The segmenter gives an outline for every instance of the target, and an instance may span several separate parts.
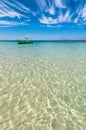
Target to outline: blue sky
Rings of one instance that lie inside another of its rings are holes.
[[[86,39],[86,0],[0,0],[0,39],[19,39],[24,37],[28,34],[31,39],[39,39],[46,40],[46,39],[50,40],[69,39]]]

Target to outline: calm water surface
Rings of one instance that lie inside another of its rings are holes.
[[[74,43],[40,42],[35,42],[31,45],[19,45],[15,42],[0,42],[0,130],[86,130],[86,43]]]

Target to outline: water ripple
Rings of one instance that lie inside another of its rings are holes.
[[[23,54],[21,58],[19,51],[18,53],[14,55],[15,50],[14,52],[6,52],[0,53],[0,62],[1,60],[0,67],[0,130],[55,130],[85,130],[86,128],[86,59],[85,57],[81,58],[74,60],[74,56],[71,54],[72,59],[71,60],[68,56],[64,57],[65,53],[63,52],[64,56],[59,54],[55,56],[53,54],[57,53],[55,52],[51,53],[51,57],[47,54],[45,58],[45,54],[38,57],[34,57],[36,56],[32,54],[30,56],[26,55],[29,53],[24,52],[24,56]],[[67,61],[62,58],[68,58]],[[50,58],[54,56],[53,60]],[[7,53],[8,55],[5,54]]]

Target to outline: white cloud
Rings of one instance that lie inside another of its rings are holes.
[[[8,17],[6,16],[13,18],[11,17],[16,17],[20,18],[21,16],[21,14],[11,8],[8,8],[10,7],[3,3],[0,3],[1,4],[0,13],[0,17]]]
[[[63,16],[63,14],[60,10],[60,13],[58,17],[58,22],[61,22],[59,23],[64,22],[70,22],[71,20],[70,11],[68,10]]]
[[[78,14],[76,18],[74,19],[74,23],[78,23],[79,22],[81,26],[81,22],[83,22],[83,25],[85,23],[86,19],[86,5],[84,5],[84,7],[78,10],[77,9],[77,14]]]
[[[51,3],[49,0],[46,2],[46,0],[36,0],[37,4],[39,7],[39,13],[43,13],[42,14],[45,12],[46,13],[50,13],[48,14],[54,15],[55,13],[55,11],[54,2]]]
[[[52,3],[51,0],[47,0],[47,3],[46,0],[36,0],[36,5],[37,3],[38,7],[37,11],[31,10],[28,6],[29,1],[27,1],[27,5],[22,4],[21,0],[1,0],[0,3],[0,18],[2,18],[2,19],[6,17],[9,17],[11,21],[12,22],[5,21],[1,21],[0,19],[0,24],[5,25],[9,25],[13,26],[23,24],[21,25],[26,24],[30,22],[30,16],[31,16],[35,17],[37,21],[38,21],[42,24],[53,25],[66,22],[72,22],[76,24],[79,22],[85,23],[86,19],[86,6],[85,4],[83,8],[82,8],[81,4],[76,10],[72,10],[71,12],[71,7],[70,9],[69,5],[67,9],[67,5],[66,0],[64,4],[64,0],[52,0]],[[18,22],[14,21],[15,17],[16,17]],[[58,10],[58,11],[56,10],[57,8]],[[77,1],[78,3],[78,0]],[[24,21],[21,21],[22,20]]]
[[[48,17],[43,14],[41,18],[39,18],[40,23],[47,24],[56,24],[64,22],[71,22],[71,20],[70,11],[68,11],[63,15],[61,11],[58,16],[59,17],[54,18],[50,17]]]
[[[12,0],[8,1],[10,0],[3,0],[2,4],[6,7],[8,6],[8,8],[13,9],[11,8],[15,8],[21,11],[25,11],[23,12],[29,11],[29,8],[28,8],[19,2],[15,0],[16,1]]]
[[[23,15],[21,11],[21,14],[18,10],[25,12],[27,12],[28,11],[29,13],[29,8],[26,7],[22,4],[16,1],[14,2],[11,0],[12,1],[6,0],[7,1],[2,0],[1,2],[0,0],[0,17],[6,17],[7,16],[11,18],[16,17],[20,18],[24,16],[25,17],[27,17]],[[14,8],[15,8],[15,9],[14,10]],[[17,9],[17,10],[16,11],[16,9]]]
[[[82,10],[82,17],[85,22],[86,20],[86,5],[85,5]]]
[[[10,23],[13,24],[13,22],[11,22],[2,20],[1,19],[0,24],[5,25],[9,25]]]
[[[0,11],[0,17],[11,17],[9,18],[17,17],[19,18],[23,15],[13,10],[9,11],[11,10],[5,8],[5,10],[3,7],[3,11],[1,8]]]
[[[53,15],[55,14],[55,10],[53,6],[51,6],[48,11],[49,11],[50,14]]]
[[[41,18],[39,18],[40,23],[47,24],[56,24],[57,23],[57,19],[53,19],[52,17],[47,17],[44,15],[43,14]]]
[[[25,13],[23,12],[28,13],[30,12],[29,8],[28,8],[19,2],[15,0],[16,1],[12,0],[8,1],[10,0],[3,0],[1,1],[0,2],[0,18],[2,18],[2,19],[6,17],[9,17],[11,21],[12,22],[6,21],[2,21],[0,20],[1,27],[3,25],[9,26],[7,25],[11,26],[24,25],[25,24],[26,26],[27,22],[27,18],[28,20],[28,24],[30,20],[28,15],[24,14]],[[14,21],[14,18],[17,17],[17,19],[21,19],[22,17],[23,21],[18,20],[18,22]],[[24,20],[25,23],[23,23]]]
[[[62,0],[54,0],[55,2],[56,7],[62,8],[66,8],[63,3]]]
[[[39,7],[40,11],[42,11],[47,8],[47,5],[45,0],[36,0],[37,3]]]
[[[78,23],[81,13],[81,9],[78,13],[78,15],[74,20],[73,22],[76,23]]]
[[[14,20],[14,22],[2,20],[0,20],[0,27],[6,27],[10,26],[9,27],[13,26],[24,25],[28,25],[22,22],[18,23],[20,22],[15,22]]]

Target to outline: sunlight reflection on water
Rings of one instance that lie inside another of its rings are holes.
[[[84,43],[75,44],[53,43],[35,43],[32,45],[26,45],[20,46],[15,43],[0,43],[0,130],[43,130],[85,130],[86,128],[86,44]]]

